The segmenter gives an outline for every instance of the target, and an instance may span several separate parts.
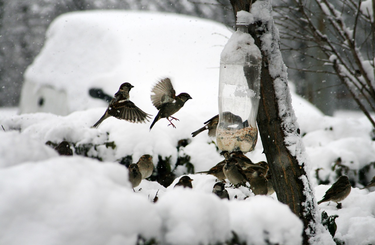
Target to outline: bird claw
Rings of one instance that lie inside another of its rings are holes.
[[[176,127],[172,122],[173,119],[177,120],[175,119],[179,120],[177,118],[171,117],[172,119],[167,118],[167,119],[170,123],[168,126],[172,125],[175,129]]]
[[[176,127],[173,123],[169,123],[171,124],[168,124],[168,126],[173,126],[175,129]]]

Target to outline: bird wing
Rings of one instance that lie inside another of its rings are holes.
[[[205,124],[212,123],[210,122],[217,121],[217,123],[219,119],[219,115],[217,115],[213,117],[205,122],[203,123]]]
[[[152,102],[154,106],[158,109],[160,109],[161,105],[170,102],[174,102],[175,100],[175,91],[172,84],[170,79],[168,78],[164,78],[155,85],[151,91],[152,92],[151,97]]]
[[[117,117],[115,118],[121,119],[132,122],[133,123],[143,123],[150,120],[150,115],[143,111],[139,108],[132,102],[128,100],[121,100],[116,103],[108,108],[108,113],[112,116]]]
[[[324,196],[324,198],[329,198],[333,197],[337,195],[337,193],[341,193],[341,192],[345,191],[346,187],[347,189],[349,185],[350,187],[350,182],[346,181],[340,181],[342,180],[335,182],[326,192]]]

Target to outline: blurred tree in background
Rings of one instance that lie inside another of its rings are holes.
[[[301,80],[295,80],[296,85],[299,92],[305,94],[307,98],[325,112],[332,110],[329,103],[334,103],[334,109],[361,109],[375,128],[375,122],[370,113],[374,112],[375,104],[374,60],[375,54],[374,40],[375,36],[375,22],[373,16],[374,0],[283,0],[274,8],[278,14],[277,23],[280,27],[282,44],[284,49],[285,57],[289,57],[288,68],[294,71]]]

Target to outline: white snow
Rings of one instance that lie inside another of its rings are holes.
[[[77,110],[82,110],[106,105],[103,101],[91,98],[88,94],[88,88],[101,88],[112,96],[122,82],[128,81],[135,86],[131,93],[136,104],[148,113],[155,109],[150,102],[149,92],[158,79],[169,75],[176,84],[176,92],[188,90],[194,82],[201,84],[201,89],[217,93],[217,84],[211,85],[213,81],[217,81],[218,76],[220,53],[232,31],[222,24],[208,20],[180,15],[163,13],[118,11],[87,11],[64,14],[60,16],[53,22],[48,30],[46,43],[41,52],[25,73],[25,82],[20,107],[21,113],[26,113],[42,111],[65,115]],[[190,95],[202,103],[207,103],[209,98],[191,93]],[[45,101],[43,107],[38,106],[38,97],[43,97]],[[145,89],[141,90],[139,84],[143,84]],[[55,94],[54,98],[50,98],[51,93]],[[216,106],[208,109],[214,110]],[[197,102],[188,101],[192,104]]]
[[[128,170],[116,161],[131,154],[135,163],[142,154],[152,154],[156,165],[158,156],[171,157],[172,169],[180,153],[189,155],[196,171],[207,170],[222,159],[205,131],[192,139],[190,133],[202,126],[203,122],[217,114],[217,95],[220,51],[212,57],[210,52],[196,52],[194,43],[199,41],[199,36],[185,36],[184,51],[192,53],[184,62],[185,73],[173,66],[168,69],[158,70],[156,60],[162,63],[169,57],[168,50],[174,51],[182,49],[177,42],[164,50],[165,56],[155,56],[153,52],[144,53],[142,61],[132,56],[127,57],[132,75],[124,78],[120,70],[110,74],[111,85],[103,86],[108,94],[114,94],[125,78],[135,86],[130,95],[132,101],[147,112],[156,115],[149,96],[151,85],[161,77],[172,75],[176,92],[188,92],[193,97],[175,116],[181,120],[176,122],[177,128],[168,127],[165,119],[159,121],[150,132],[148,124],[134,124],[113,118],[106,119],[98,129],[90,128],[106,110],[104,103],[98,108],[80,108],[66,116],[43,113],[13,115],[8,109],[0,110],[0,228],[0,244],[36,244],[40,245],[67,244],[108,244],[112,245],[135,244],[138,234],[147,239],[154,238],[162,244],[212,244],[230,239],[233,231],[248,244],[265,244],[265,240],[281,244],[301,244],[302,223],[286,206],[278,202],[275,194],[268,197],[255,196],[246,188],[227,188],[231,200],[221,200],[211,193],[216,178],[202,174],[191,174],[193,189],[173,188],[178,178],[167,188],[157,183],[145,180],[133,191],[128,180]],[[351,180],[358,181],[359,169],[369,165],[369,172],[365,174],[368,181],[375,175],[374,167],[369,164],[375,162],[375,146],[371,136],[371,125],[363,115],[330,117],[325,116],[310,104],[291,92],[293,105],[309,160],[309,177],[318,201],[338,176],[332,168],[339,156],[342,165],[349,168],[348,174]],[[360,189],[361,185],[357,182],[350,195],[342,202],[343,208],[337,211],[335,203],[323,203],[319,206],[319,213],[324,210],[330,215],[338,214],[336,237],[348,244],[374,244],[375,212],[375,193]],[[60,21],[69,19],[95,26],[99,22],[97,37],[85,41],[90,48],[102,41],[106,18],[112,14],[90,12],[61,17]],[[92,157],[101,157],[102,161],[76,155],[69,157],[58,156],[53,149],[45,145],[48,140],[57,143],[67,140],[78,145],[95,144],[87,154]],[[61,61],[62,70],[64,64],[81,78],[89,76],[98,81],[103,78],[94,72],[98,63],[92,62],[82,70]],[[259,141],[254,151],[246,154],[255,162],[265,160],[262,145]],[[71,39],[61,36],[60,43],[71,54],[76,54],[81,46],[71,45]],[[110,63],[112,53],[98,53],[88,55],[95,61],[101,58]],[[325,233],[315,240],[315,244],[333,244],[329,234]],[[217,43],[224,44],[224,37],[211,33],[213,38],[207,45],[213,47]],[[171,24],[180,19],[174,15],[162,15],[159,19],[170,18],[160,26]],[[176,148],[178,140],[187,138],[192,141],[178,152]],[[53,73],[41,73],[40,78],[52,79],[63,79],[64,75],[56,77]],[[138,50],[144,48],[148,40],[141,44],[132,46],[132,55],[137,56]],[[36,62],[41,67],[49,65],[50,59],[39,58]],[[50,38],[61,29],[62,21],[50,30]],[[62,51],[52,49],[41,53],[53,59],[52,55]],[[72,36],[83,31],[76,23],[77,28],[68,29]],[[134,18],[132,24],[144,14],[125,12]],[[103,143],[114,141],[116,149],[104,147]],[[69,89],[81,86],[76,83],[62,85]],[[108,41],[106,44],[116,49],[117,41]],[[330,185],[319,185],[319,180],[330,180]],[[82,57],[69,55],[73,64]],[[200,70],[190,69],[196,63],[202,66]],[[187,173],[183,167],[179,167],[178,174]],[[159,21],[158,14],[152,14],[155,22]],[[159,200],[155,203],[151,202],[157,193]],[[194,18],[186,23],[197,23]],[[319,168],[319,179],[315,174]],[[151,62],[145,62],[150,56]],[[216,59],[217,66],[212,63]],[[35,72],[34,77],[39,79]]]

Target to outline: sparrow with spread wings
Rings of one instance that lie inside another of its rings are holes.
[[[129,100],[129,92],[134,86],[127,82],[121,85],[118,91],[114,96],[114,97],[110,102],[108,107],[104,114],[92,127],[97,127],[106,119],[111,116],[116,117],[114,118],[125,120],[134,123],[143,123],[150,120],[151,116],[136,106],[133,102]]]
[[[180,110],[189,99],[192,99],[188,93],[181,93],[176,96],[175,91],[171,82],[170,78],[165,78],[160,81],[153,87],[151,96],[151,100],[153,104],[159,111],[151,125],[149,130],[151,130],[155,123],[162,118],[166,118],[175,129],[175,125],[172,122],[172,120],[179,120],[171,116]]]

